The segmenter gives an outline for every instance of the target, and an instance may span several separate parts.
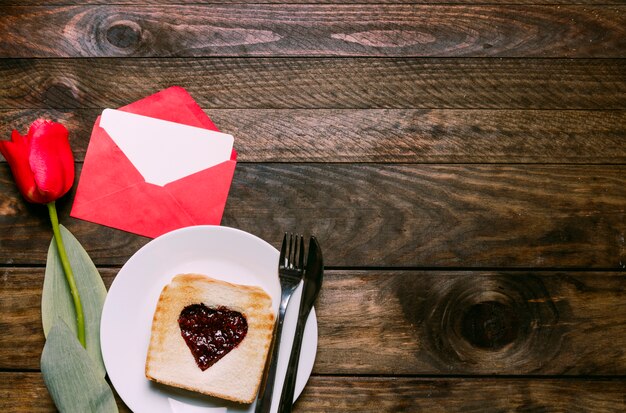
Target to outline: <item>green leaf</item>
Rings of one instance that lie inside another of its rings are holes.
[[[101,353],[100,340],[100,319],[107,291],[100,275],[87,253],[73,235],[65,227],[60,226],[61,232],[69,261],[73,270],[76,283],[81,299],[85,319],[86,339],[86,346],[87,352],[94,362],[96,370],[101,377],[105,376],[106,372]],[[76,315],[69,287],[58,255],[56,243],[53,236],[48,252],[44,283],[42,295],[42,321],[44,333],[47,337],[53,325],[58,318],[62,319],[76,337],[77,330],[76,323]]]
[[[41,356],[41,370],[45,383],[58,410],[65,413],[73,413],[96,412],[101,413],[118,412],[113,393],[107,382],[97,371],[94,363],[75,335],[62,319],[58,318],[50,330]]]

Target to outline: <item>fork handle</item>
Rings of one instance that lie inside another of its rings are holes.
[[[271,356],[269,369],[264,376],[265,378],[264,383],[261,383],[260,394],[256,404],[255,413],[269,413],[271,408],[273,392],[276,377],[278,361],[278,356],[284,319],[289,298],[290,297],[284,298],[284,296],[279,308],[279,315],[277,325],[275,330]]]
[[[278,413],[291,413],[293,405],[294,394],[300,356],[302,340],[309,313],[310,313],[310,309],[307,311],[302,311],[299,315],[296,331],[287,369],[287,375],[283,386],[279,405],[278,409]]]

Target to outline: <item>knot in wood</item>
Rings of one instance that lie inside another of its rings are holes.
[[[513,307],[496,301],[487,301],[470,306],[461,319],[460,330],[462,336],[471,344],[476,347],[487,349],[498,349],[512,342],[517,338],[520,325],[520,321]]]
[[[455,369],[475,373],[491,373],[504,368],[529,371],[544,365],[558,352],[563,338],[563,327],[558,324],[561,310],[551,299],[542,279],[533,275],[487,273],[483,274],[460,274],[432,284],[424,307],[425,347],[444,370]]]
[[[142,35],[141,27],[137,23],[129,21],[125,21],[121,22],[117,22],[107,29],[106,34],[106,38],[109,43],[118,48],[125,49],[135,47],[140,43]]]
[[[50,107],[78,107],[79,105],[78,92],[75,86],[68,84],[63,80],[59,81],[54,81],[44,90],[42,98],[43,102]]]

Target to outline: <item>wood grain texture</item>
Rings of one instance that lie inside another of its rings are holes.
[[[354,412],[365,413],[431,412],[440,413],[458,412],[471,413],[500,413],[505,411],[526,412],[543,412],[622,413],[626,408],[626,403],[623,396],[623,389],[626,384],[623,380],[598,380],[586,379],[564,380],[552,379],[535,381],[526,379],[445,379],[337,377],[311,376],[302,395],[294,406],[294,413]],[[0,378],[0,409],[16,413],[46,413],[56,411],[48,395],[40,373],[2,372]],[[119,400],[120,412],[125,413],[131,411]]]
[[[624,269],[626,265],[626,166],[491,165],[270,164],[239,164],[236,170],[222,224],[248,231],[278,246],[284,230],[316,234],[325,247],[325,263],[330,266],[508,267],[565,268],[575,267]],[[6,164],[0,164],[0,262],[6,264],[44,264],[50,236],[45,208],[28,204],[19,195]],[[80,240],[96,263],[103,265],[121,265],[148,239],[68,217],[72,196],[59,202],[61,220]]]
[[[234,1],[226,0],[115,0],[114,4],[123,5],[199,5],[244,4],[355,4],[356,0],[317,0],[313,2],[309,0],[238,0]],[[519,5],[540,5],[544,4],[553,5],[577,5],[624,5],[623,0],[489,0],[482,3],[502,5],[508,5],[512,4]],[[3,0],[2,4],[8,6],[15,6],[26,5],[30,6],[75,5],[110,5],[112,0]],[[478,3],[474,0],[359,0],[358,4],[468,4],[473,5]]]
[[[205,111],[222,130],[235,136],[239,162],[342,162],[437,163],[574,163],[596,164],[611,163],[626,163],[626,146],[623,141],[626,131],[626,111],[458,110],[375,109],[371,110],[314,110],[213,109]],[[72,147],[77,161],[83,161],[95,119],[102,112],[96,109],[57,110],[50,109],[27,109],[23,110],[0,110],[0,137],[9,137],[13,128],[25,134],[31,121],[41,117],[61,122],[69,129]]]
[[[10,412],[30,412],[34,413],[49,412],[56,412],[55,406],[49,395],[42,377],[40,373],[6,372],[0,372],[0,408],[5,411]]]
[[[195,57],[212,56],[420,56],[454,57],[461,56],[606,58],[626,56],[626,6],[526,6],[354,5],[235,5],[218,6],[124,6],[0,7],[0,57],[72,57],[161,56]]]
[[[626,109],[626,59],[523,59],[367,58],[268,58],[128,59],[0,59],[0,109],[41,108],[97,108],[122,106],[172,85],[185,86],[203,108],[288,108],[386,108],[539,109]]]
[[[296,404],[294,411],[303,413],[316,412],[411,413],[427,412],[446,413],[452,412],[475,413],[529,412],[583,412],[613,413],[622,412],[626,406],[623,390],[625,385],[624,381],[594,380],[541,380],[535,381],[520,379],[433,379],[385,378],[318,377],[312,377],[308,383],[302,396]]]
[[[7,412],[16,413],[33,413],[56,412],[57,411],[45,385],[41,373],[37,372],[0,372],[0,409]],[[120,413],[132,413],[130,409],[124,404],[114,390],[114,393]]]
[[[321,295],[316,306],[319,342],[314,370],[315,374],[378,375],[569,375],[623,375],[626,371],[626,303],[623,299],[626,289],[626,273],[547,272],[371,271],[327,271]],[[38,369],[43,340],[39,310],[43,269],[21,268],[4,268],[0,284],[0,306],[3,316],[0,322],[0,369]],[[102,274],[108,287],[116,273],[117,269],[103,269]]]

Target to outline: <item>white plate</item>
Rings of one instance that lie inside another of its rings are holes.
[[[123,400],[134,412],[167,413],[215,413],[254,412],[255,403],[248,405],[233,403],[153,383],[146,379],[144,374],[145,362],[150,336],[152,319],[161,290],[176,274],[194,272],[235,283],[260,286],[272,297],[275,313],[281,296],[277,268],[279,252],[272,246],[254,235],[232,228],[217,226],[195,226],[172,231],[151,241],[134,254],[118,273],[110,288],[103,309],[101,324],[101,341],[103,357],[111,382]],[[272,412],[276,411],[294,334],[301,291],[301,285],[291,298],[284,324],[275,390],[273,397]],[[306,324],[300,359],[294,401],[302,391],[311,373],[317,348],[317,322],[313,309]]]

